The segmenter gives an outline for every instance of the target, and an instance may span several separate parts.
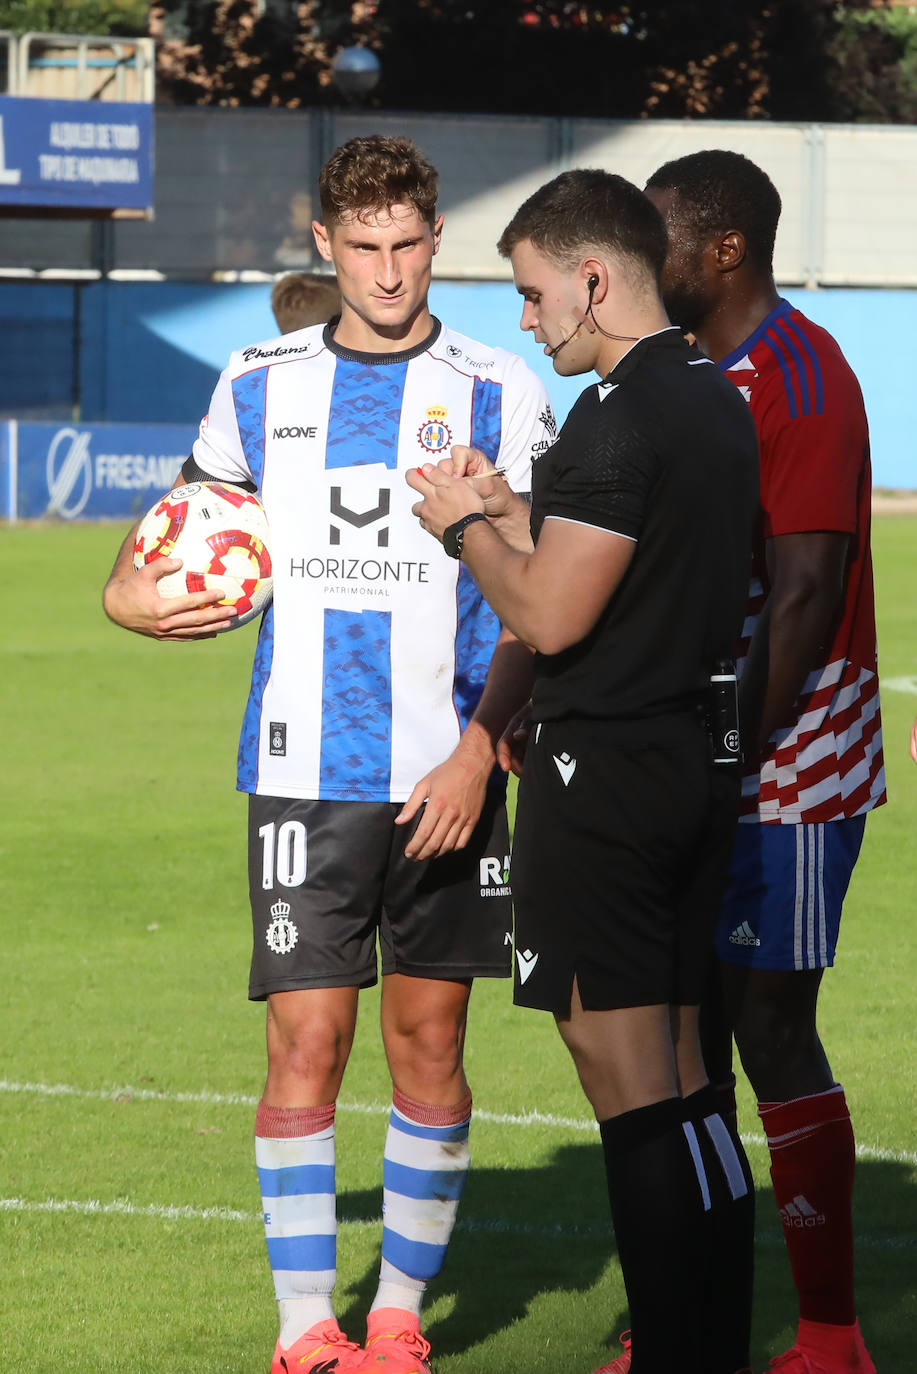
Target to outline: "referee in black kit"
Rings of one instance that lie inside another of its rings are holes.
[[[758,492],[757,444],[748,407],[733,385],[668,322],[658,291],[667,235],[659,213],[635,186],[605,171],[566,172],[538,190],[519,210],[499,241],[524,301],[522,321],[564,376],[596,371],[602,380],[582,393],[553,445],[535,465],[529,540],[526,510],[477,451],[455,449],[451,462],[409,474],[422,524],[466,565],[506,629],[534,651],[531,730],[520,787],[512,870],[516,912],[516,1003],[553,1012],[600,1127],[619,1255],[630,1304],[632,1347],[604,1368],[642,1374],[735,1374],[748,1366],[754,1190],[743,1150],[722,1120],[700,1056],[696,1019],[738,807],[739,769],[732,736],[723,765],[713,763],[710,678],[726,676],[742,625]]]

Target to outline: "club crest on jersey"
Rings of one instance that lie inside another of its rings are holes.
[[[446,407],[436,405],[426,408],[426,422],[418,430],[418,443],[429,452],[439,452],[452,444],[452,431],[445,422],[448,413]]]
[[[269,908],[273,918],[266,931],[266,941],[273,954],[284,955],[291,953],[297,944],[299,937],[298,927],[289,918],[290,904],[280,899]]]

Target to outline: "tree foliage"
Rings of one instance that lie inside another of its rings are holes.
[[[336,98],[331,89],[331,65],[335,51],[343,46],[376,36],[368,17],[374,6],[364,0],[268,0],[259,5],[252,0],[158,0],[150,9],[150,31],[158,41],[157,73],[161,97],[180,103],[286,106],[291,108],[328,103]],[[175,14],[186,14],[188,21],[182,36],[175,36]]]
[[[917,18],[892,7],[892,0],[664,0],[602,5],[574,0],[260,0],[160,0],[152,9],[151,28],[159,40],[160,91],[181,102],[297,106],[340,102],[332,83],[331,62],[338,48],[362,42],[380,56],[383,77],[368,103],[388,109],[486,112],[608,118],[910,119],[917,117]],[[170,36],[170,23],[180,11],[188,20],[183,37]]]
[[[895,6],[843,13],[832,41],[831,55],[836,73],[835,102],[839,118],[854,121],[881,122],[917,122],[917,10]]]
[[[19,35],[27,32],[139,37],[148,34],[148,5],[141,0],[30,0],[0,0],[0,29]]]

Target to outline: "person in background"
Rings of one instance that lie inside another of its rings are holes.
[[[336,279],[332,276],[303,272],[290,272],[281,277],[274,283],[271,293],[271,306],[280,333],[285,334],[317,324],[324,324],[341,314],[341,298]]]
[[[834,962],[842,906],[870,811],[885,801],[870,533],[871,485],[868,428],[860,387],[835,340],[777,293],[771,264],[782,202],[766,172],[738,153],[711,149],[667,163],[650,177],[646,193],[665,218],[670,239],[662,290],[671,319],[696,336],[699,345],[747,400],[757,428],[761,462],[761,501],[742,652],[740,703],[752,729],[737,839],[717,933],[723,1014],[713,1017],[703,1040],[708,1071],[720,1087],[723,1112],[735,1119],[732,1035],[753,1090],[771,1154],[771,1175],[800,1306],[796,1342],[768,1366],[785,1374],[876,1374],[857,1321],[854,1293],[852,1198],[856,1146],[843,1088],[835,1079],[815,1023],[823,971]]]

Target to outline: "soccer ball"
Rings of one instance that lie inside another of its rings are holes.
[[[183,485],[167,493],[143,518],[134,543],[133,566],[137,570],[160,557],[181,558],[183,568],[158,580],[158,593],[165,599],[203,590],[220,589],[225,595],[216,605],[234,607],[237,612],[228,628],[237,628],[260,614],[272,596],[272,570],[267,519],[259,499],[241,488],[213,481]]]

